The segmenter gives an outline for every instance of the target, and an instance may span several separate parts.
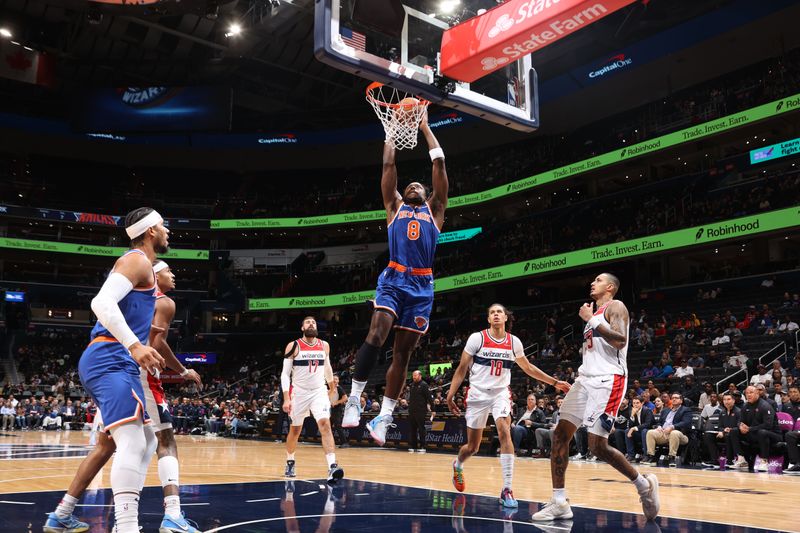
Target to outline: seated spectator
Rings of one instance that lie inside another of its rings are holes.
[[[712,341],[712,346],[722,346],[730,344],[731,340],[729,336],[724,334],[724,332],[718,329],[715,337]]]
[[[728,336],[730,340],[735,341],[739,339],[743,336],[742,332],[736,325],[734,321],[730,321],[726,327],[723,332],[724,336]]]
[[[54,429],[60,431],[62,427],[62,419],[59,415],[57,410],[54,410],[49,413],[49,415],[45,417],[42,423],[43,430],[49,430]]]
[[[766,366],[760,363],[757,367],[758,373],[751,378],[749,384],[753,386],[760,384],[768,385],[772,379],[770,375],[767,372]]]
[[[659,373],[659,369],[654,364],[652,360],[648,360],[646,366],[643,370],[641,374],[641,378],[646,379],[651,379],[656,377]]]
[[[702,393],[702,389],[696,382],[693,375],[689,375],[684,378],[681,388],[682,393],[685,399],[685,405],[690,408],[697,406]]]
[[[795,367],[792,369],[790,373],[792,377],[796,380],[800,380],[800,355],[799,355],[795,357]]]
[[[726,361],[725,368],[726,372],[729,373],[735,372],[741,369],[746,367],[749,358],[740,351],[736,351],[735,353],[728,357]]]
[[[5,399],[0,398],[0,420],[2,420],[2,431],[10,430],[14,430],[15,420],[15,412],[11,405],[10,399],[7,403]]]
[[[789,315],[785,315],[783,319],[779,323],[777,330],[778,333],[783,334],[790,334],[800,329],[800,326],[789,317]]]
[[[644,391],[641,397],[643,406],[646,407],[652,411],[654,411],[655,407],[655,405],[651,400],[650,394],[648,391]]]
[[[730,440],[730,432],[738,428],[741,418],[740,410],[735,405],[735,401],[733,395],[727,392],[723,396],[723,407],[720,411],[719,420],[719,429],[716,433],[707,431],[704,432],[704,442],[709,455],[709,462],[705,465],[713,465],[719,456],[718,444],[722,442],[726,443],[726,459],[733,467],[735,458],[737,459],[736,464],[741,464],[743,461],[746,466],[746,461],[741,454],[741,450]]]
[[[703,358],[698,354],[696,353],[690,357],[687,361],[688,366],[695,369],[700,368],[704,368],[704,364],[705,362]]]
[[[755,386],[761,399],[765,400],[765,401],[771,405],[776,413],[779,409],[777,402],[772,398],[770,398],[767,392],[767,388],[764,384],[760,383]]]
[[[625,453],[629,461],[639,461],[646,451],[646,443],[645,438],[646,432],[655,424],[655,419],[652,410],[645,406],[641,397],[635,397],[632,401],[632,405],[629,420],[628,427],[625,433]]]
[[[609,436],[609,445],[615,448],[622,453],[626,455],[626,445],[625,441],[626,433],[630,423],[630,417],[632,408],[627,398],[623,398],[621,401],[619,410],[613,426],[612,432]]]
[[[787,445],[787,452],[789,464],[785,471],[792,472],[800,472],[800,449],[799,445],[800,431],[793,430],[784,434],[784,439]],[[795,421],[800,419],[800,387],[793,385],[789,389],[789,401],[782,404],[782,412],[789,413]]]
[[[681,365],[675,371],[673,375],[675,379],[682,379],[687,376],[694,376],[694,369],[688,365],[688,361],[685,359],[681,361]]]
[[[765,472],[767,468],[767,459],[770,455],[770,448],[772,444],[780,441],[781,437],[777,427],[777,421],[774,409],[767,401],[763,400],[755,386],[748,386],[745,390],[747,401],[741,411],[741,420],[737,429],[731,431],[731,440],[734,446],[741,450],[748,459],[746,464],[754,464],[755,450],[764,460],[754,466],[755,471]],[[740,460],[734,466],[740,469],[743,465]]]
[[[788,309],[792,307],[792,301],[790,293],[787,291],[788,292],[784,292],[782,300],[781,307],[783,309]]]
[[[631,390],[635,393],[636,396],[641,396],[641,395],[644,391],[645,390],[641,387],[641,383],[639,379],[635,379],[633,383],[633,386]]]
[[[519,409],[516,422],[512,427],[511,435],[516,453],[524,452],[523,445],[528,446],[528,452],[535,441],[535,430],[539,428],[547,428],[546,417],[544,411],[538,406],[536,398],[534,394],[528,394],[527,399],[526,406]]]
[[[658,379],[667,379],[674,374],[674,370],[672,366],[668,363],[659,368],[659,373],[655,376],[657,380]]]
[[[679,392],[671,395],[672,406],[669,410],[665,410],[661,412],[656,428],[649,430],[646,437],[647,451],[647,459],[644,464],[656,465],[655,450],[656,446],[662,444],[669,444],[668,452],[669,466],[674,467],[678,449],[680,445],[688,444],[688,433],[691,428],[692,418],[691,410],[682,405],[683,397]]]
[[[560,418],[560,409],[563,402],[563,398],[559,396],[556,400],[556,409],[553,411],[551,421],[544,427],[535,428],[535,435],[537,448],[539,449],[539,457],[549,457],[551,448],[554,429]]]
[[[697,405],[698,409],[702,411],[705,406],[710,402],[710,396],[713,392],[713,385],[709,382],[703,382],[703,391],[700,397]]]
[[[705,358],[705,366],[709,368],[718,368],[723,367],[723,359],[720,353],[715,349],[711,349],[708,353]]]
[[[716,392],[712,392],[709,397],[709,401],[703,408],[701,412],[701,419],[706,421],[712,416],[720,410],[720,406],[718,402],[718,396]]]

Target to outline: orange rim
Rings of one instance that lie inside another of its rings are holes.
[[[367,86],[366,91],[366,98],[370,101],[381,106],[396,109],[402,106],[398,103],[386,102],[378,99],[373,96],[372,91],[380,88],[384,86],[385,84],[378,82],[372,82]],[[430,104],[430,102],[422,98],[416,98],[420,101],[416,106],[426,106]]]

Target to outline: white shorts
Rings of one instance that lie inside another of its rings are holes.
[[[627,389],[627,380],[625,375],[609,375],[593,377],[579,376],[565,397],[560,410],[560,418],[573,424],[577,427],[584,425],[590,433],[607,438],[613,428],[613,424]]]
[[[291,409],[289,415],[291,419],[291,426],[297,426],[302,425],[306,417],[311,413],[317,421],[330,418],[331,405],[326,386],[316,390],[308,390],[293,387],[291,391]]]
[[[506,388],[498,389],[492,392],[481,391],[474,388],[469,388],[465,399],[466,409],[465,415],[467,427],[473,429],[481,429],[485,428],[490,412],[494,419],[502,418],[511,416],[511,394],[510,390]]]
[[[140,379],[143,388],[145,400],[145,408],[149,417],[153,424],[153,428],[156,433],[166,429],[173,429],[172,420],[165,394],[160,378],[154,376],[149,372],[140,367]]]

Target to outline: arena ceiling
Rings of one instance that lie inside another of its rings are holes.
[[[58,86],[53,90],[40,90],[5,81],[0,82],[0,92],[7,107],[28,109],[43,114],[59,115],[67,112],[71,95],[88,87],[226,85],[234,87],[234,130],[253,131],[281,128],[314,129],[371,121],[371,110],[363,102],[364,81],[317,62],[313,54],[313,20],[314,0],[197,0],[169,1],[150,6],[107,7],[83,0],[0,0],[0,25],[11,27],[16,41],[56,57]],[[534,62],[542,81],[666,28],[728,4],[729,0],[643,0],[537,53]],[[462,0],[449,17],[462,20],[474,15],[477,10],[495,5],[496,0]],[[426,13],[437,12],[443,0],[411,0],[406,3]],[[233,21],[240,23],[243,30],[239,36],[226,36]]]

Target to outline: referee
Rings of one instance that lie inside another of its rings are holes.
[[[412,382],[409,386],[409,403],[410,445],[409,452],[425,453],[426,437],[425,423],[427,416],[433,404],[430,391],[426,382],[422,381],[421,371],[417,370],[412,373]]]

